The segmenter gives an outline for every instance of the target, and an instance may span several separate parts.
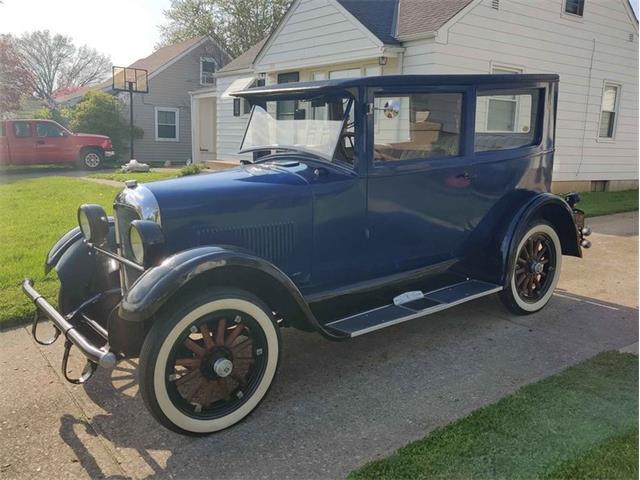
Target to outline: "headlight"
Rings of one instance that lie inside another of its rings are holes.
[[[140,264],[144,264],[144,247],[142,238],[139,232],[135,227],[131,226],[129,236],[129,241],[132,254],[136,262]]]
[[[106,212],[100,205],[90,204],[84,204],[79,207],[77,216],[80,229],[86,241],[96,245],[102,245],[105,241],[109,232],[109,223]]]
[[[160,225],[152,221],[144,220],[136,220],[131,223],[128,236],[130,249],[135,261],[139,264],[145,267],[149,267],[157,263],[163,254],[164,246],[164,237]]]

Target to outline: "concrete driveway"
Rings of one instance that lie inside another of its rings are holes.
[[[413,440],[523,386],[604,351],[627,346],[638,342],[638,225],[636,212],[591,219],[593,247],[582,260],[565,257],[559,291],[545,311],[528,317],[511,316],[494,296],[343,343],[327,342],[317,335],[285,330],[283,365],[270,393],[259,409],[240,425],[210,437],[194,439],[176,435],[158,426],[144,409],[135,380],[134,363],[123,363],[112,373],[101,372],[85,388],[62,383],[59,371],[62,343],[44,350],[36,346],[23,328],[1,334],[0,453],[0,478],[92,477],[125,478],[329,478],[342,477],[365,462],[385,455]]]

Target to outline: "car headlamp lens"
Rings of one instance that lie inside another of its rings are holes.
[[[90,204],[84,204],[79,207],[77,215],[78,224],[85,240],[89,243],[96,245],[102,245],[107,239],[109,232],[109,221],[106,213],[100,205]]]
[[[86,211],[80,209],[78,215],[78,219],[79,225],[81,232],[85,239],[85,240],[89,241],[91,237],[91,227]]]
[[[143,240],[139,232],[135,226],[131,226],[129,233],[129,241],[132,254],[136,262],[140,264],[144,264],[144,245]]]

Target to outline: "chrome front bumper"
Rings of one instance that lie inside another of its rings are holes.
[[[37,309],[32,328],[32,333],[37,342],[44,345],[48,345],[54,342],[61,333],[66,337],[65,354],[63,360],[63,373],[68,380],[74,383],[84,383],[91,375],[97,366],[110,369],[114,367],[117,359],[116,354],[107,349],[98,347],[77,329],[75,324],[70,321],[76,314],[82,314],[78,311],[66,316],[57,311],[45,298],[35,290],[31,279],[25,279],[22,284],[23,291],[33,302]],[[88,373],[76,380],[72,380],[67,376],[66,365],[70,349],[72,345],[77,347],[90,364],[87,369]],[[52,321],[56,329],[54,337],[50,341],[42,342],[37,337],[37,327],[40,317],[40,312]],[[92,325],[88,324],[100,335],[104,337],[106,333],[99,324]],[[85,321],[91,322],[90,318]]]

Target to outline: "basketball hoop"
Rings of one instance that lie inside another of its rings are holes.
[[[130,158],[134,159],[134,146],[133,103],[133,93],[148,93],[148,71],[144,69],[139,69],[127,67],[122,67],[112,66],[112,89],[115,91],[129,92],[130,122]]]
[[[148,93],[148,70],[125,67],[120,67],[114,66],[112,69],[113,78],[112,87],[114,91],[123,91],[137,93]]]

